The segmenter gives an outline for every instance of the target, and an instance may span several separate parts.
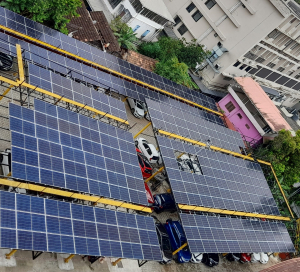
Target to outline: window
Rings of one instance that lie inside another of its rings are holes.
[[[271,68],[275,67],[277,65],[275,63],[269,62],[266,66],[270,67]]]
[[[247,124],[245,124],[245,127],[248,129],[250,129],[250,126]]]
[[[215,0],[209,0],[205,2],[205,6],[206,5],[208,9],[210,9],[216,4]]]
[[[257,58],[257,55],[253,54],[255,53],[249,52],[245,54],[245,57],[250,59],[253,60]]]
[[[232,66],[237,67],[242,63],[238,61]]]
[[[200,20],[203,16],[198,9],[192,16],[192,18],[193,18],[195,22],[199,21],[199,18]]]
[[[188,30],[186,26],[184,25],[186,24],[182,24],[178,29],[178,32],[182,35],[184,35]]]
[[[273,30],[268,36],[269,38],[276,39],[280,34],[281,33],[277,30]]]
[[[237,115],[239,118],[240,119],[242,119],[242,116],[239,112]]]
[[[231,101],[229,102],[225,105],[225,108],[229,111],[227,112],[232,112],[235,108],[235,107]]]
[[[296,74],[298,75],[295,75],[295,79],[299,79],[300,78],[300,74]]]
[[[242,70],[248,65],[244,64],[238,68],[240,69],[241,70]]]
[[[262,63],[266,60],[264,58],[260,57],[258,57],[255,61],[259,63]]]
[[[117,7],[118,5],[122,0],[109,0],[109,2],[111,6],[113,9]]]
[[[247,72],[249,72],[252,68],[253,67],[249,66],[244,70]]]
[[[285,69],[286,68],[280,67],[277,69],[279,72],[283,72]]]
[[[143,38],[147,36],[147,35],[150,31],[151,30],[146,30],[141,36],[141,38]]]
[[[180,16],[177,16],[174,18],[175,24],[174,26],[177,26],[181,21],[182,20],[178,17]]]
[[[191,3],[186,9],[188,12],[189,14],[195,7],[194,3]]]
[[[223,80],[227,81],[231,81],[233,79],[230,77],[223,77]]]
[[[137,25],[133,28],[133,32],[137,31],[137,29],[141,28],[139,27],[141,26]]]

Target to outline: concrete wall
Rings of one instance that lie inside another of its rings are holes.
[[[261,141],[262,141],[262,137],[259,132],[252,123],[240,107],[231,94],[227,94],[219,103],[220,108],[225,112],[225,114],[230,121],[241,135],[242,136],[244,136],[244,139],[252,144],[255,144]],[[235,106],[234,110],[230,112],[226,109],[225,105],[230,102]],[[246,126],[246,123],[250,127],[249,130]],[[241,118],[237,115],[239,114],[242,118]]]

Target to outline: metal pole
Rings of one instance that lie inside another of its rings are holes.
[[[185,243],[183,245],[173,252],[172,251],[172,255],[174,255],[184,248],[189,244]]]

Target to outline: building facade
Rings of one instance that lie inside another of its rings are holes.
[[[154,40],[159,33],[168,23],[173,24],[174,22],[172,17],[163,1],[163,0],[102,0],[107,7],[110,12],[114,16],[121,16],[124,22],[126,22],[133,30],[136,34],[137,37],[146,41],[150,41]]]
[[[174,30],[177,36],[188,40],[196,39],[199,44],[203,44],[212,54],[208,60],[198,67],[199,73],[202,77],[205,85],[210,88],[226,91],[226,87],[233,82],[233,77],[251,76],[262,85],[277,90],[280,96],[279,102],[287,107],[298,107],[300,99],[300,56],[300,6],[293,0],[190,0],[164,0],[164,1],[175,21]]]

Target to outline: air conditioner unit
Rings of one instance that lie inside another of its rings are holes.
[[[216,69],[219,70],[223,67],[218,63],[216,63],[215,66]]]

